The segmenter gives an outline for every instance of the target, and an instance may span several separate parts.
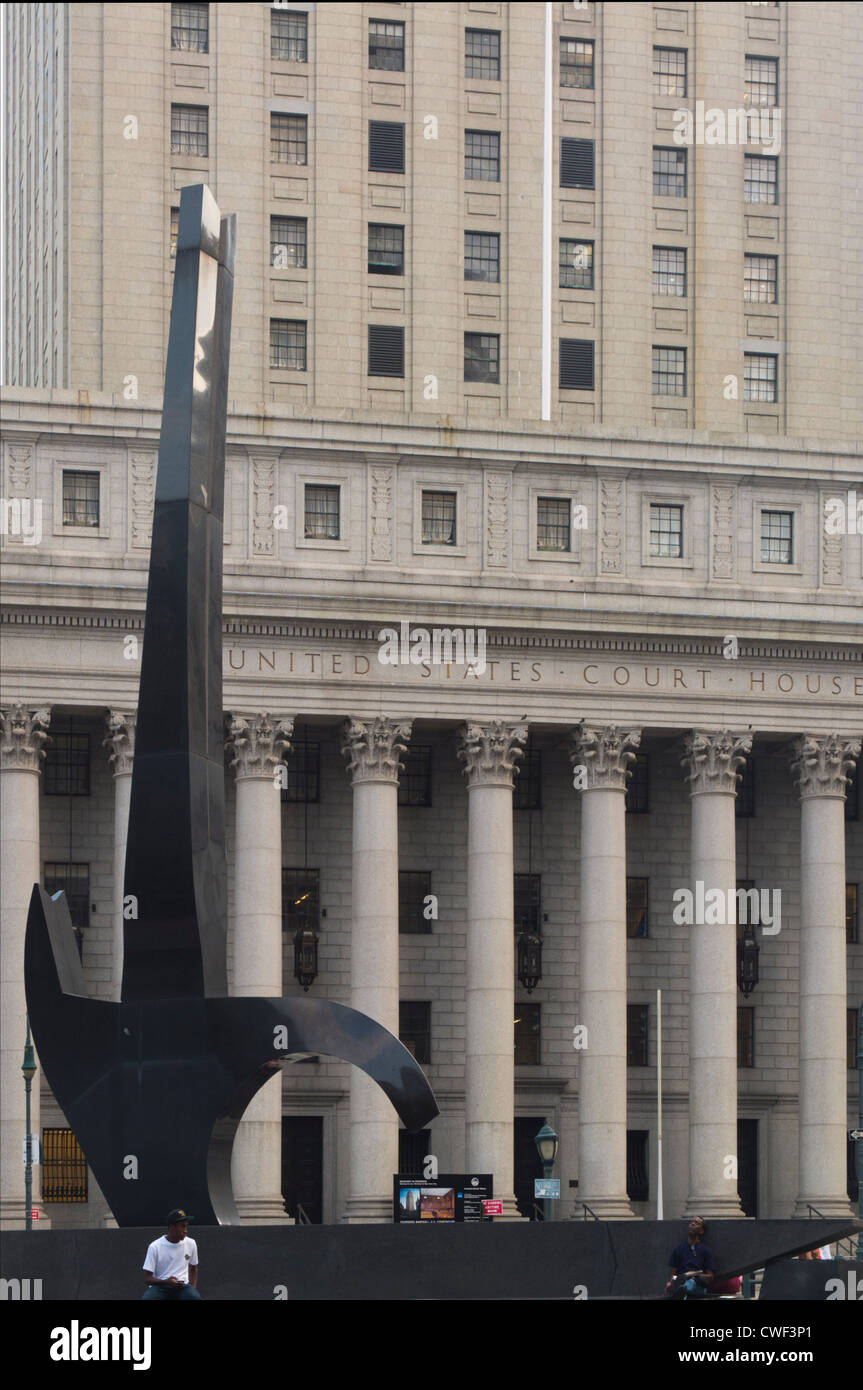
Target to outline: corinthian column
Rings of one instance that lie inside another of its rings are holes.
[[[367,721],[352,719],[345,724],[345,741],[342,751],[348,760],[353,792],[351,976],[351,1005],[398,1035],[399,1002],[398,917],[398,844],[397,799],[400,759],[410,739],[411,722],[397,722],[381,716]],[[392,1221],[392,1177],[398,1166],[398,1123],[396,1113],[378,1086],[356,1068],[350,1070],[350,1172],[349,1193],[342,1221],[355,1224]]]
[[[688,768],[691,799],[691,879],[696,901],[704,902],[712,889],[721,891],[726,905],[725,913],[704,913],[712,920],[691,924],[690,953],[689,1097],[690,1174],[687,1214],[714,1217],[740,1217],[742,1213],[737,1188],[737,996],[736,933],[736,839],[735,802],[739,771],[752,747],[752,734],[693,731],[686,735],[683,765]]]
[[[635,1219],[627,1196],[626,1135],[627,1103],[627,992],[625,794],[628,772],[640,743],[640,732],[613,727],[593,728],[581,726],[571,733],[570,757],[573,768],[582,770],[576,785],[582,787],[581,820],[579,958],[580,994],[578,1022],[586,1027],[586,1046],[579,1053],[579,1201],[604,1220]]]
[[[42,880],[39,815],[39,776],[51,710],[16,704],[0,712],[0,920],[0,1152],[0,1228],[21,1230],[25,1224],[25,1172],[22,1162],[22,1143],[25,1133],[25,1087],[21,1071],[26,1035],[26,1006],[24,984],[24,943],[29,904],[34,884]],[[40,1134],[40,1075],[37,1071],[31,1089],[31,1133]],[[32,1168],[32,1206],[39,1207],[41,1167]],[[41,1212],[35,1230],[47,1224]]]
[[[466,1170],[493,1174],[495,1197],[503,1199],[503,1220],[520,1219],[514,1196],[514,972],[513,781],[515,762],[522,757],[528,731],[526,723],[469,723],[462,729],[458,754],[464,765],[468,789],[468,905],[466,983]]]
[[[281,997],[283,986],[281,783],[278,772],[290,747],[293,719],[263,714],[233,714],[227,742],[236,776],[236,802],[233,995]],[[281,1186],[282,1075],[280,1070],[253,1097],[236,1132],[232,1157],[232,1178],[237,1206],[244,1221],[255,1225],[287,1223]]]
[[[850,1211],[846,1180],[847,1076],[846,1010],[847,1006],[845,907],[845,838],[844,805],[848,773],[861,750],[861,740],[827,735],[801,737],[794,745],[796,771],[801,801],[801,907],[799,1039],[800,1094],[799,1117],[799,1187],[794,1216],[808,1217],[810,1204],[826,1217],[847,1217]]]
[[[106,719],[108,734],[102,745],[110,747],[109,760],[113,768],[115,797],[114,808],[113,900],[112,949],[112,995],[115,1000],[120,1000],[123,968],[123,921],[124,877],[136,725],[136,714],[109,710]]]

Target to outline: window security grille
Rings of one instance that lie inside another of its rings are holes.
[[[271,13],[271,58],[281,61],[308,62],[308,14],[303,12],[282,11],[273,9]]]
[[[281,792],[282,801],[290,803],[316,803],[320,801],[320,742],[295,737],[286,761],[288,770],[287,785]]]
[[[89,769],[90,765],[89,736],[85,734],[64,733],[51,731],[51,741],[46,748],[46,756],[43,768],[43,783],[45,795],[90,795]]]
[[[299,165],[307,165],[308,143],[308,120],[307,116],[275,113],[271,113],[271,161]]]
[[[293,218],[270,216],[270,238],[271,264],[277,268],[305,268],[307,263],[307,220],[303,218]]]
[[[627,1130],[627,1194],[631,1202],[647,1202],[649,1198],[649,1173],[648,1152],[649,1130]]]
[[[627,1066],[648,1066],[648,1034],[649,1006],[642,1004],[629,1004],[627,1008]]]
[[[592,340],[579,340],[561,339],[559,346],[559,389],[594,390],[594,355],[595,345]]]
[[[637,751],[635,761],[630,766],[630,774],[626,789],[625,798],[626,812],[630,814],[645,814],[649,808],[649,758],[647,753]]]
[[[431,805],[431,746],[410,744],[402,758],[403,769],[399,776],[398,805],[426,807]]]
[[[171,105],[171,154],[186,154],[208,157],[208,107]]]
[[[431,873],[424,871],[399,871],[398,880],[399,912],[399,934],[430,934],[432,930],[432,921],[424,916],[425,899],[431,894]]]
[[[306,370],[307,326],[306,321],[270,320],[270,368],[296,370]]]
[[[42,1132],[42,1200],[46,1203],[86,1203],[88,1199],[88,1180],[86,1158],[72,1130],[68,1128],[44,1128]]]
[[[208,17],[209,5],[205,3],[173,3],[171,7],[171,49],[208,53]]]
[[[628,938],[646,938],[648,934],[648,878],[626,877],[626,934]]]
[[[86,863],[45,862],[43,872],[43,880],[45,891],[51,895],[63,890],[65,894],[78,948],[79,957],[83,959],[83,938],[90,921],[90,865]]]
[[[89,472],[73,470],[64,470],[62,476],[63,508],[63,526],[77,526],[98,527],[100,523],[100,476],[98,472]]]
[[[404,378],[404,328],[387,325],[368,325],[368,376]]]
[[[368,229],[368,258],[367,267],[369,273],[391,275],[404,275],[404,227],[387,224],[370,223]]]
[[[456,493],[430,491],[423,491],[421,500],[422,510],[422,544],[456,544]]]
[[[536,874],[514,874],[514,921],[516,934],[526,930],[536,935],[541,935],[542,929],[541,895],[541,876]]]
[[[369,125],[369,169],[373,171],[405,173],[405,127],[403,123],[399,123],[370,120]]]
[[[541,808],[542,774],[541,750],[534,746],[529,737],[523,755],[516,765],[518,770],[514,779],[513,805],[515,810]]]
[[[470,79],[499,80],[501,75],[501,57],[500,32],[467,28],[465,32],[465,77]]]
[[[320,871],[316,869],[282,867],[282,928],[291,938],[299,929],[308,928],[318,932],[320,921]]]
[[[595,141],[585,139],[562,138],[560,142],[560,186],[566,188],[593,189],[595,185]]]
[[[755,1065],[754,1052],[754,1015],[755,1011],[753,1007],[737,1007],[737,1064],[739,1068],[750,1068]]]
[[[541,1006],[537,1003],[516,1002],[515,1007],[514,1038],[514,1065],[538,1065],[540,1061],[540,1044]]]
[[[419,1063],[429,1063],[431,1059],[431,1001],[399,1001],[399,1039]]]
[[[306,539],[315,539],[338,540],[340,535],[340,488],[336,485],[319,485],[305,484],[305,501],[304,534]]]
[[[172,207],[170,210],[170,257],[173,261],[176,257],[178,233],[179,207]]]

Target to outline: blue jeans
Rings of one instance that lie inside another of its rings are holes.
[[[170,1287],[150,1285],[142,1296],[142,1301],[201,1301],[201,1296],[195,1287],[190,1284]]]

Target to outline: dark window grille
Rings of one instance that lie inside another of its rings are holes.
[[[178,233],[179,211],[179,207],[172,207],[170,210],[170,226],[169,253],[172,260],[176,258]]]
[[[747,55],[745,59],[745,80],[744,103],[755,106],[775,107],[777,103],[778,89],[778,62],[776,58]]]
[[[299,165],[306,165],[308,161],[308,116],[279,113],[271,113],[270,146],[271,161]]]
[[[368,376],[375,376],[404,378],[404,328],[387,325],[368,325]]]
[[[583,40],[563,37],[560,41],[560,86],[586,89],[594,89],[594,43],[590,40]]]
[[[686,297],[686,249],[653,246],[653,294]]]
[[[744,401],[777,402],[777,359],[775,355],[761,354],[744,354]]]
[[[857,1174],[857,1145],[855,1141],[849,1139],[846,1146],[847,1162],[847,1191],[850,1202],[856,1205],[858,1198],[859,1184]]]
[[[859,1008],[849,1008],[847,1012],[847,1061],[849,1070],[858,1070],[858,1035],[859,1021],[858,1016]]]
[[[778,201],[778,159],[772,156],[744,155],[744,202],[751,204],[763,203],[775,205]]]
[[[368,65],[370,69],[399,71],[404,71],[405,63],[405,26],[403,22],[370,19],[369,24],[369,46]]]
[[[594,242],[563,238],[559,242],[559,287],[566,288],[594,289]]]
[[[368,227],[368,258],[367,267],[369,273],[388,275],[404,275],[404,227],[388,224],[370,223]]]
[[[539,1065],[541,1053],[541,1006],[537,1003],[525,1003],[516,1001],[515,1006],[514,1035],[514,1065]]]
[[[542,763],[541,750],[535,746],[529,737],[523,756],[516,764],[517,770],[514,777],[513,805],[516,810],[541,808],[542,780]]]
[[[653,65],[654,95],[686,97],[687,93],[687,50],[663,47],[653,47]]]
[[[320,871],[315,868],[282,868],[282,930],[292,937],[298,929],[310,928],[317,933],[320,922]]]
[[[320,799],[320,746],[319,742],[295,738],[286,759],[287,767],[287,787],[281,789],[281,798],[283,802],[294,803],[318,803]]]
[[[499,80],[501,75],[501,32],[468,28],[465,32],[465,77],[470,79]]]
[[[687,150],[668,147],[653,147],[653,192],[655,196],[685,197],[687,189]]]
[[[649,1200],[649,1171],[648,1152],[649,1130],[627,1130],[627,1194],[631,1202],[645,1202]]]
[[[581,340],[561,339],[559,345],[559,389],[594,390],[594,359],[595,345],[592,340]]]
[[[859,772],[859,765],[855,763],[847,775],[847,779],[845,799],[845,821],[856,821],[859,817],[859,789],[860,785]]]
[[[466,231],[464,247],[464,279],[471,281],[500,282],[500,239],[499,234]]]
[[[208,107],[171,105],[171,154],[186,154],[208,157]]]
[[[445,492],[423,491],[421,499],[422,521],[422,544],[456,544],[456,502],[457,494]]]
[[[417,1133],[412,1133],[403,1129],[399,1129],[399,1149],[398,1170],[399,1174],[413,1176],[420,1176],[424,1173],[425,1158],[433,1152],[432,1145],[432,1134],[430,1130],[423,1130]]]
[[[270,320],[270,368],[306,371],[307,362],[307,325],[305,321],[280,320]]]
[[[626,934],[628,938],[645,938],[649,935],[648,924],[648,888],[649,882],[648,878],[626,877]]]
[[[660,396],[685,397],[687,393],[686,386],[686,350],[682,348],[674,348],[655,345],[652,350],[652,395]]]
[[[307,219],[276,216],[270,216],[270,238],[271,266],[278,268],[305,268],[307,264]]]
[[[744,270],[744,300],[748,302],[759,302],[775,304],[777,300],[777,273],[778,259],[774,256],[754,255],[746,254]]]
[[[62,890],[66,897],[78,949],[79,958],[83,959],[83,948],[84,932],[89,925],[90,915],[90,864],[51,861],[44,864],[43,879],[45,890],[50,896]]]
[[[308,13],[271,10],[271,58],[282,61],[308,62]]]
[[[208,15],[209,5],[205,3],[173,3],[171,7],[171,49],[208,53]]]
[[[500,383],[500,335],[464,333],[464,381],[469,382],[483,382],[493,384]]]
[[[419,1063],[424,1064],[431,1062],[431,1001],[399,1001],[399,1039]]]
[[[595,186],[595,141],[586,139],[560,138],[560,187],[592,190]]]
[[[627,1009],[627,1066],[632,1067],[648,1067],[648,1038],[649,1006],[645,1004],[628,1004]]]
[[[398,805],[426,807],[431,806],[431,747],[426,745],[410,744],[402,758],[403,770],[399,775]]]
[[[625,797],[626,812],[630,814],[640,814],[647,813],[649,806],[649,757],[647,753],[637,751],[635,760],[630,766],[630,773],[626,788]]]
[[[430,934],[432,930],[432,921],[424,916],[424,901],[431,893],[431,873],[423,871],[400,871],[398,877],[399,934]]]
[[[755,1011],[753,1007],[737,1007],[737,1064],[739,1068],[750,1068],[755,1066],[754,1049],[754,1019]]]
[[[537,874],[514,874],[514,922],[516,934],[526,930],[537,935],[542,935],[541,884],[541,876]]]
[[[336,485],[322,485],[306,484],[304,503],[304,538],[309,539],[339,540],[340,536],[340,487]]]
[[[403,123],[388,122],[371,120],[369,124],[369,170],[374,171],[405,173],[405,127]]]
[[[761,511],[761,563],[793,564],[793,514],[789,512],[769,511]]]
[[[466,180],[500,181],[500,137],[499,133],[481,131],[465,130],[465,161],[464,176]]]
[[[650,504],[650,557],[655,558],[683,558],[683,506],[674,504]]]
[[[755,816],[755,788],[756,778],[753,758],[749,756],[740,771],[740,779],[737,784],[737,792],[735,800],[735,814],[737,818],[750,819]]]
[[[846,883],[846,944],[857,944],[859,940],[859,885],[855,883]]]
[[[46,745],[46,757],[43,770],[44,795],[61,795],[88,796],[90,792],[90,743],[88,735],[63,732],[51,732],[51,742]]]
[[[537,551],[569,552],[571,548],[571,506],[569,498],[537,498]]]
[[[100,523],[100,476],[98,472],[90,472],[63,470],[62,479],[63,503],[63,526],[77,526],[98,527]]]
[[[68,1128],[44,1128],[42,1132],[42,1200],[46,1203],[86,1203],[88,1199],[88,1174],[85,1156],[72,1130]]]

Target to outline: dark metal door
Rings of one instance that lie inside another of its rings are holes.
[[[737,1119],[738,1180],[738,1192],[744,1214],[748,1217],[758,1217],[758,1121],[754,1119]]]
[[[284,1116],[282,1122],[282,1190],[288,1214],[296,1218],[298,1204],[302,1206],[311,1224],[322,1224],[323,1190],[323,1116]]]
[[[522,1215],[532,1220],[543,1218],[534,1205],[534,1179],[543,1177],[543,1168],[534,1141],[536,1135],[546,1121],[544,1117],[516,1117],[514,1124],[514,1182],[516,1203]],[[497,1196],[497,1175],[495,1175],[496,1186],[495,1191]]]

